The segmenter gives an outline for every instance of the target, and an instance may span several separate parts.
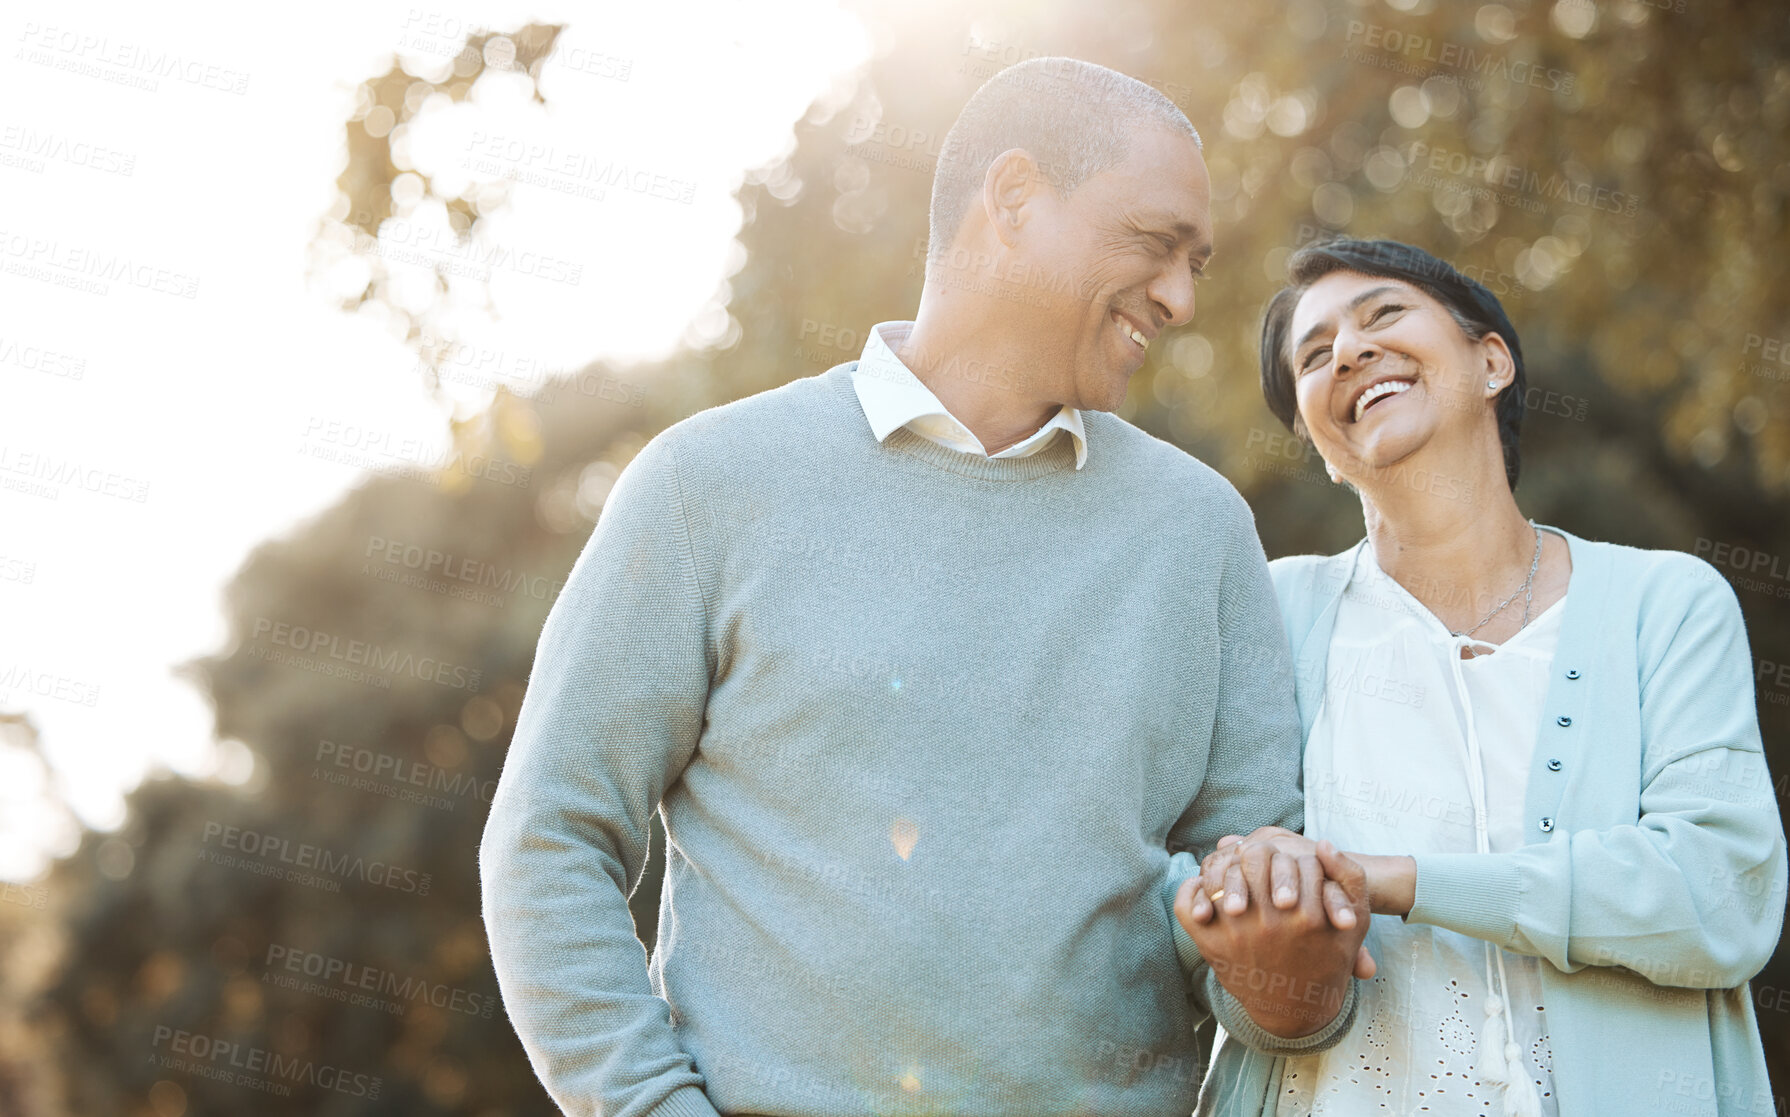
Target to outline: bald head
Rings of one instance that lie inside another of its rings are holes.
[[[929,256],[935,257],[949,248],[970,208],[979,200],[989,165],[999,154],[1018,147],[1030,153],[1059,196],[1066,198],[1089,177],[1126,161],[1132,135],[1141,128],[1154,128],[1188,136],[1203,148],[1199,135],[1185,115],[1168,97],[1141,81],[1099,65],[1065,57],[1042,57],[1019,63],[990,78],[971,97],[943,141],[937,161],[929,214]]]

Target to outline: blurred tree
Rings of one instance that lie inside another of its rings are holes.
[[[9,1117],[47,1117],[66,1112],[56,1076],[46,1072],[58,1053],[60,1036],[55,1028],[44,1026],[33,1000],[61,963],[63,910],[45,885],[0,881],[0,942],[7,946],[0,958],[0,1113]],[[43,800],[38,811],[15,811],[36,826],[44,826],[48,817],[74,820],[54,781],[52,768],[42,753],[38,728],[28,715],[0,712],[0,764],[8,774],[9,790],[32,788],[31,797]],[[31,837],[40,841],[45,836],[41,830]]]
[[[1533,386],[1520,499],[1527,513],[1590,537],[1714,554],[1715,543],[1790,560],[1790,397],[1764,343],[1790,337],[1784,252],[1790,27],[1771,7],[1711,0],[1440,5],[1433,0],[1288,0],[1272,7],[1153,2],[1127,14],[1014,0],[934,13],[864,11],[879,53],[850,103],[811,110],[786,161],[749,173],[740,188],[747,267],[731,280],[738,342],[637,369],[590,368],[579,376],[644,388],[640,409],[576,389],[529,401],[502,393],[456,437],[529,471],[523,485],[452,470],[436,481],[378,479],[249,558],[228,597],[231,645],[194,666],[217,709],[217,733],[253,750],[256,774],[245,787],[155,781],[137,791],[122,835],[91,835],[48,881],[67,940],[58,972],[32,1018],[58,1045],[56,1064],[74,1114],[551,1114],[507,1022],[408,999],[401,1015],[278,986],[269,948],[305,951],[483,997],[495,991],[479,916],[475,858],[484,802],[463,793],[446,810],[326,781],[330,748],[362,749],[481,787],[497,775],[552,593],[534,591],[568,571],[616,474],[647,436],[686,414],[854,359],[872,323],[911,316],[920,289],[931,163],[957,110],[982,79],[1023,57],[1070,53],[1154,83],[1184,107],[1206,138],[1219,250],[1194,323],[1155,344],[1122,414],[1221,468],[1252,501],[1269,554],[1340,549],[1361,535],[1359,508],[1295,447],[1288,449],[1256,390],[1255,329],[1292,247],[1326,230],[1410,240],[1471,271],[1502,297],[1523,335]],[[398,69],[370,82],[348,130],[350,159],[332,222],[375,234],[404,168],[401,129],[431,93]],[[176,1029],[382,1078],[377,1101],[309,1084],[284,1097],[153,1064],[158,1027]],[[333,892],[206,861],[227,826],[430,874],[428,895],[347,879]],[[268,629],[282,623],[478,671],[477,686],[456,687],[393,672],[386,688],[271,661]],[[415,572],[377,557],[373,539],[440,552],[523,580],[492,603],[380,577]],[[1790,663],[1790,580],[1739,588],[1761,664]],[[470,41],[446,94],[459,100],[482,66],[540,57],[558,30],[532,27],[493,48],[490,35]],[[1790,762],[1790,691],[1761,676],[1761,713],[1773,768]],[[1779,1013],[1761,1013],[1776,1082],[1789,1083],[1790,1030]],[[650,943],[658,893],[655,868],[633,901],[641,936]],[[486,203],[444,199],[470,230]],[[428,322],[405,318],[409,338],[425,345]],[[1761,982],[1781,988],[1787,976],[1776,960]],[[318,239],[352,247],[326,221]],[[359,300],[387,298],[376,277]]]

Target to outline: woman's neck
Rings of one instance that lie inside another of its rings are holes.
[[[1398,582],[1453,631],[1466,631],[1526,582],[1535,559],[1537,534],[1521,513],[1501,473],[1492,484],[1486,478],[1466,489],[1459,485],[1412,484],[1409,478],[1363,486],[1361,494],[1367,533],[1380,568]]]

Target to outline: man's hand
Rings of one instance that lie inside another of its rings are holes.
[[[1376,967],[1362,946],[1370,916],[1365,875],[1360,866],[1325,841],[1310,848],[1310,856],[1294,855],[1290,861],[1299,875],[1291,905],[1257,903],[1236,914],[1214,910],[1208,895],[1221,887],[1201,874],[1184,881],[1176,897],[1175,914],[1225,988],[1266,1032],[1286,1039],[1315,1033],[1330,1021],[1341,1006],[1351,975],[1371,977]],[[1271,895],[1271,851],[1264,844],[1239,856],[1237,866],[1241,883],[1256,895]],[[1346,903],[1345,929],[1332,925],[1338,915],[1325,909],[1325,880],[1335,883]],[[1205,918],[1195,918],[1196,895],[1204,900]]]

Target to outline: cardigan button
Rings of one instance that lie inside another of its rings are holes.
[[[1570,727],[1572,723],[1571,717],[1563,715],[1557,718],[1557,724],[1562,727]]]
[[[1578,669],[1571,669],[1566,672],[1565,677],[1570,680],[1578,680],[1582,675]]]
[[[1543,817],[1539,823],[1539,829],[1544,832],[1552,832],[1554,825],[1554,820],[1550,817]]]
[[[1551,759],[1547,762],[1547,766],[1550,771],[1559,772],[1562,768],[1562,762],[1558,759]]]

